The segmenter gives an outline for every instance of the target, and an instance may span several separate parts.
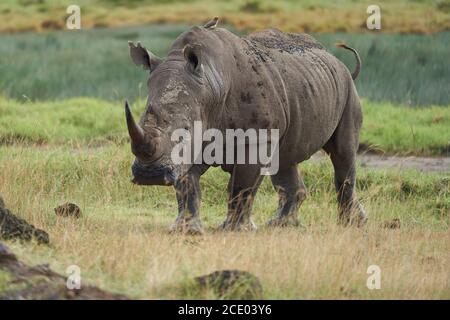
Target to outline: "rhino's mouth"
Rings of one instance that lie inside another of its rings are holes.
[[[162,165],[157,165],[143,166],[135,163],[132,167],[132,172],[133,176],[132,183],[139,185],[163,185],[168,186],[173,184],[175,180],[175,175],[173,171],[170,167]]]

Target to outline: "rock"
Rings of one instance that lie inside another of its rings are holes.
[[[13,262],[17,260],[14,254],[4,245],[0,242],[0,265],[5,264],[8,262],[13,261]]]
[[[68,202],[59,206],[54,209],[56,215],[58,215],[64,217],[72,217],[79,218],[81,215],[81,210],[79,206],[73,203]]]
[[[26,241],[30,241],[34,238],[38,243],[43,244],[49,244],[49,235],[44,231],[35,227],[24,220],[16,216],[6,208],[3,199],[0,198],[0,238],[5,240],[12,239],[18,239]]]
[[[223,298],[240,299],[261,299],[263,294],[262,286],[258,278],[250,273],[245,271],[235,270],[220,270],[207,275],[201,276],[194,279],[201,289],[210,289],[217,295]]]
[[[399,219],[397,218],[387,221],[385,221],[382,226],[383,228],[392,229],[400,229],[401,225],[401,223]]]
[[[14,300],[18,299],[43,300],[127,300],[127,297],[119,294],[109,293],[94,286],[86,285],[82,282],[79,290],[72,290],[67,288],[66,284],[67,278],[51,270],[48,265],[40,265],[31,267],[21,262],[17,258],[5,245],[0,242],[0,270],[5,276],[1,278],[0,289],[0,300]]]

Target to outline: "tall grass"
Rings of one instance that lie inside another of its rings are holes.
[[[146,82],[147,74],[132,63],[128,55],[127,40],[141,41],[156,54],[164,56],[173,40],[186,29],[187,25],[157,26],[79,31],[64,31],[35,34],[0,35],[0,90],[5,96],[25,100],[50,100],[81,96],[87,96],[112,100],[128,98],[132,100],[145,97],[147,93]],[[362,97],[377,101],[392,101],[412,105],[450,105],[448,86],[450,79],[450,65],[446,62],[450,52],[450,31],[433,35],[347,34],[320,34],[316,37],[325,44],[327,48],[341,59],[353,70],[354,58],[348,51],[334,48],[334,43],[338,40],[342,40],[359,51],[363,62],[362,72],[356,82],[359,92]]]
[[[131,61],[128,55],[128,40],[147,40],[151,38],[151,48],[154,53],[161,55],[168,49],[170,43],[181,31],[182,27],[161,27],[155,26],[147,29],[130,29],[63,32],[53,32],[41,34],[30,33],[17,35],[1,35],[0,58],[0,92],[7,96],[14,97],[24,100],[36,100],[57,99],[78,96],[88,96],[115,100],[127,97],[131,99],[146,95],[147,88],[145,87],[147,75],[143,70],[139,70]]]

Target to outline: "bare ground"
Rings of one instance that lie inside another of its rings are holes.
[[[361,167],[365,167],[377,169],[392,169],[401,171],[410,170],[418,170],[427,173],[450,173],[450,157],[431,157],[409,156],[403,156],[387,155],[371,153],[362,153],[358,155],[357,162]],[[322,151],[315,153],[310,159],[315,162],[321,161],[328,156]]]

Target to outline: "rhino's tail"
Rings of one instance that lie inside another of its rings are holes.
[[[361,60],[359,56],[359,55],[355,49],[350,47],[343,43],[338,43],[337,42],[336,47],[340,48],[344,48],[353,52],[356,58],[356,68],[352,74],[352,79],[355,80],[359,74],[361,69]]]

